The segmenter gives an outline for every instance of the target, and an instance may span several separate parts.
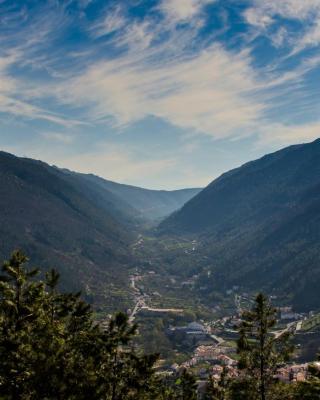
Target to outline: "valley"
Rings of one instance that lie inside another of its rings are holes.
[[[188,324],[199,323],[204,327],[208,340],[218,347],[226,342],[234,349],[236,337],[234,326],[239,320],[242,311],[251,307],[254,295],[259,291],[267,292],[278,309],[289,307],[293,320],[287,322],[280,317],[275,336],[279,337],[286,332],[294,333],[298,345],[301,337],[303,345],[299,351],[302,355],[308,347],[307,335],[313,336],[312,343],[317,343],[318,315],[320,304],[317,287],[320,255],[318,243],[319,236],[320,204],[319,200],[320,144],[318,140],[312,143],[290,147],[257,160],[221,176],[204,189],[191,189],[176,191],[154,191],[111,182],[95,176],[76,173],[33,160],[18,158],[6,153],[0,153],[1,209],[1,240],[0,253],[4,259],[13,248],[20,247],[29,255],[32,261],[46,268],[53,264],[65,278],[65,289],[82,290],[86,300],[93,304],[98,321],[107,321],[106,317],[118,309],[128,313],[130,323],[138,323],[141,334],[139,344],[148,352],[159,351],[167,364],[190,357],[198,341],[176,340],[176,332]],[[315,352],[306,350],[309,355],[315,356]]]
[[[137,322],[142,336],[138,342],[148,352],[160,352],[163,358],[162,365],[165,370],[173,364],[188,365],[196,367],[199,363],[204,367],[203,363],[199,360],[195,363],[193,353],[206,351],[206,362],[213,360],[218,356],[236,359],[236,341],[238,337],[237,328],[241,320],[242,312],[251,308],[256,291],[245,291],[239,286],[232,287],[221,293],[206,297],[203,293],[208,291],[203,286],[203,274],[194,274],[193,267],[177,274],[187,264],[185,260],[189,260],[194,267],[193,261],[198,259],[196,247],[201,244],[192,239],[185,239],[180,242],[177,238],[158,238],[140,234],[137,240],[133,246],[137,260],[141,257],[141,263],[129,277],[131,298],[133,306],[127,310],[130,322]],[[312,310],[308,312],[295,312],[286,297],[273,295],[272,300],[273,304],[278,310],[278,322],[273,334],[276,339],[287,333],[293,335],[296,348],[295,362],[299,365],[312,360],[316,357],[317,349],[316,342],[320,348],[320,324],[316,312]],[[203,325],[204,335],[191,341],[178,335],[171,333],[180,330],[192,323]],[[176,262],[175,267],[167,265],[163,257],[172,257]],[[313,341],[307,341],[309,336]]]
[[[137,322],[141,333],[141,339],[137,342],[148,352],[161,352],[162,359],[161,368],[167,371],[173,365],[191,368],[198,376],[200,369],[209,371],[211,364],[223,360],[232,366],[233,360],[237,360],[236,349],[236,342],[238,338],[237,328],[241,321],[242,312],[252,307],[255,292],[243,293],[239,287],[232,288],[225,292],[222,298],[207,302],[201,293],[198,281],[199,276],[192,276],[188,278],[182,278],[172,274],[164,268],[161,273],[157,273],[158,269],[159,258],[146,258],[148,266],[143,271],[138,269],[130,276],[130,286],[134,308],[128,310],[130,323]],[[320,324],[319,315],[313,311],[297,313],[281,298],[273,297],[272,302],[278,310],[277,324],[272,333],[277,340],[287,333],[293,336],[296,350],[294,360],[296,368],[306,368],[306,363],[315,359],[320,342]],[[186,240],[173,246],[173,241],[167,242],[156,242],[158,246],[172,249],[175,254],[186,254],[185,249],[194,245],[193,240],[187,244]],[[150,250],[151,255],[157,254],[154,248],[155,244],[150,238],[141,236],[139,240],[141,244],[139,249],[146,254],[148,248],[141,243],[153,243]],[[203,327],[190,341],[184,332],[184,329],[192,329],[192,324],[199,324]],[[287,366],[289,371],[292,366]]]

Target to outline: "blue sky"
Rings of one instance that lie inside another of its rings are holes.
[[[19,155],[40,159],[56,165],[84,172],[92,172],[112,180],[153,188],[170,189],[205,185],[221,173],[257,157],[290,144],[310,141],[320,136],[320,0],[109,0],[31,1],[0,0],[0,149]]]

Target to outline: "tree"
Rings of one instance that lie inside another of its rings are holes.
[[[293,349],[290,343],[290,334],[285,332],[277,338],[270,332],[276,323],[276,309],[271,305],[269,299],[262,294],[258,294],[255,300],[252,310],[244,312],[242,316],[243,320],[239,328],[239,332],[240,336],[237,344],[238,352],[240,357],[239,364],[239,369],[243,372],[241,381],[238,385],[237,390],[241,389],[248,399],[257,399],[266,400],[271,398],[271,389],[276,382],[275,377],[278,368],[281,363],[287,361]]]
[[[167,382],[160,381],[159,384],[159,385],[155,399],[160,400],[180,400],[181,398],[176,391],[173,383],[171,384],[170,384]]]
[[[183,400],[195,400],[197,397],[197,387],[196,380],[193,374],[189,373],[187,369],[183,369],[175,383],[176,387],[176,391],[178,395],[176,399]]]
[[[0,278],[0,398],[7,400],[42,400],[46,399],[65,400],[120,400],[147,399],[156,392],[154,366],[158,355],[143,355],[130,344],[136,332],[136,326],[129,324],[126,314],[119,313],[110,319],[105,330],[94,319],[91,307],[81,299],[80,293],[60,293],[58,289],[59,275],[55,270],[48,272],[44,281],[38,278],[38,270],[27,268],[28,258],[17,250],[3,267],[3,273]]]
[[[42,282],[33,282],[32,278],[39,272],[35,269],[27,271],[22,267],[28,260],[21,252],[15,252],[9,261],[4,263],[3,268],[4,275],[0,276],[0,357],[1,361],[0,366],[0,395],[8,396],[17,399],[23,398],[25,391],[33,392],[30,383],[34,376],[34,371],[32,367],[34,355],[32,352],[32,337],[34,329],[42,330],[40,322],[42,315],[41,305],[44,294],[44,286]]]
[[[226,368],[224,366],[221,376],[219,380],[217,382],[211,375],[209,378],[207,384],[206,392],[205,396],[205,400],[226,400],[228,399],[229,387],[230,383],[228,377],[228,372]]]

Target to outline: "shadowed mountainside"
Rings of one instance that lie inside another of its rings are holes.
[[[103,303],[110,302],[110,307],[122,308],[122,302],[127,299],[128,271],[135,263],[131,253],[131,245],[145,222],[152,218],[158,218],[160,214],[183,205],[183,201],[189,199],[194,192],[191,190],[174,192],[171,199],[170,192],[166,192],[167,197],[160,191],[151,191],[109,182],[95,176],[75,173],[50,166],[40,161],[17,157],[0,151],[0,257],[6,259],[13,249],[20,248],[30,256],[35,264],[58,268],[63,274],[67,290],[82,288],[89,299],[94,295],[95,301]],[[155,202],[155,213],[148,211]],[[157,203],[157,193],[160,198]]]
[[[256,290],[262,288],[266,290],[280,289],[286,292],[296,306],[310,308],[320,306],[319,288],[320,272],[320,139],[311,143],[292,146],[268,155],[222,175],[191,200],[180,210],[176,212],[160,224],[159,231],[163,234],[197,237],[201,244],[199,251],[207,257],[206,262],[214,272],[209,281],[208,288],[230,288],[233,284]]]

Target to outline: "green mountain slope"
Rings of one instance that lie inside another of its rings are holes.
[[[22,248],[31,258],[34,263],[40,263],[47,267],[52,266],[57,267],[63,274],[66,280],[68,288],[74,288],[85,287],[88,295],[92,293],[109,296],[109,292],[104,288],[111,283],[117,287],[125,287],[127,283],[126,267],[130,264],[129,246],[133,238],[120,220],[115,217],[111,199],[110,211],[102,202],[100,198],[92,199],[92,194],[85,190],[76,180],[72,181],[62,172],[41,162],[18,158],[6,153],[0,153],[0,258],[6,257],[15,248]]]
[[[196,236],[201,244],[199,250],[206,258],[205,264],[213,270],[208,287],[226,289],[233,285],[240,285],[246,288],[272,290],[289,294],[294,304],[301,308],[309,308],[320,307],[319,287],[320,277],[320,139],[312,143],[292,146],[244,165],[223,175],[214,181],[181,209],[163,222],[159,228],[161,233]]]
[[[95,302],[119,309],[129,305],[130,301],[128,271],[135,266],[135,260],[131,252],[131,246],[147,220],[154,218],[182,206],[195,191],[190,190],[173,192],[151,191],[114,183],[91,175],[80,174],[50,166],[40,161],[17,157],[0,151],[0,259],[7,258],[13,249],[20,248],[32,258],[32,262],[48,268],[53,267],[58,268],[63,274],[67,289],[83,289],[89,300],[94,298]],[[156,205],[151,213],[152,204]]]

